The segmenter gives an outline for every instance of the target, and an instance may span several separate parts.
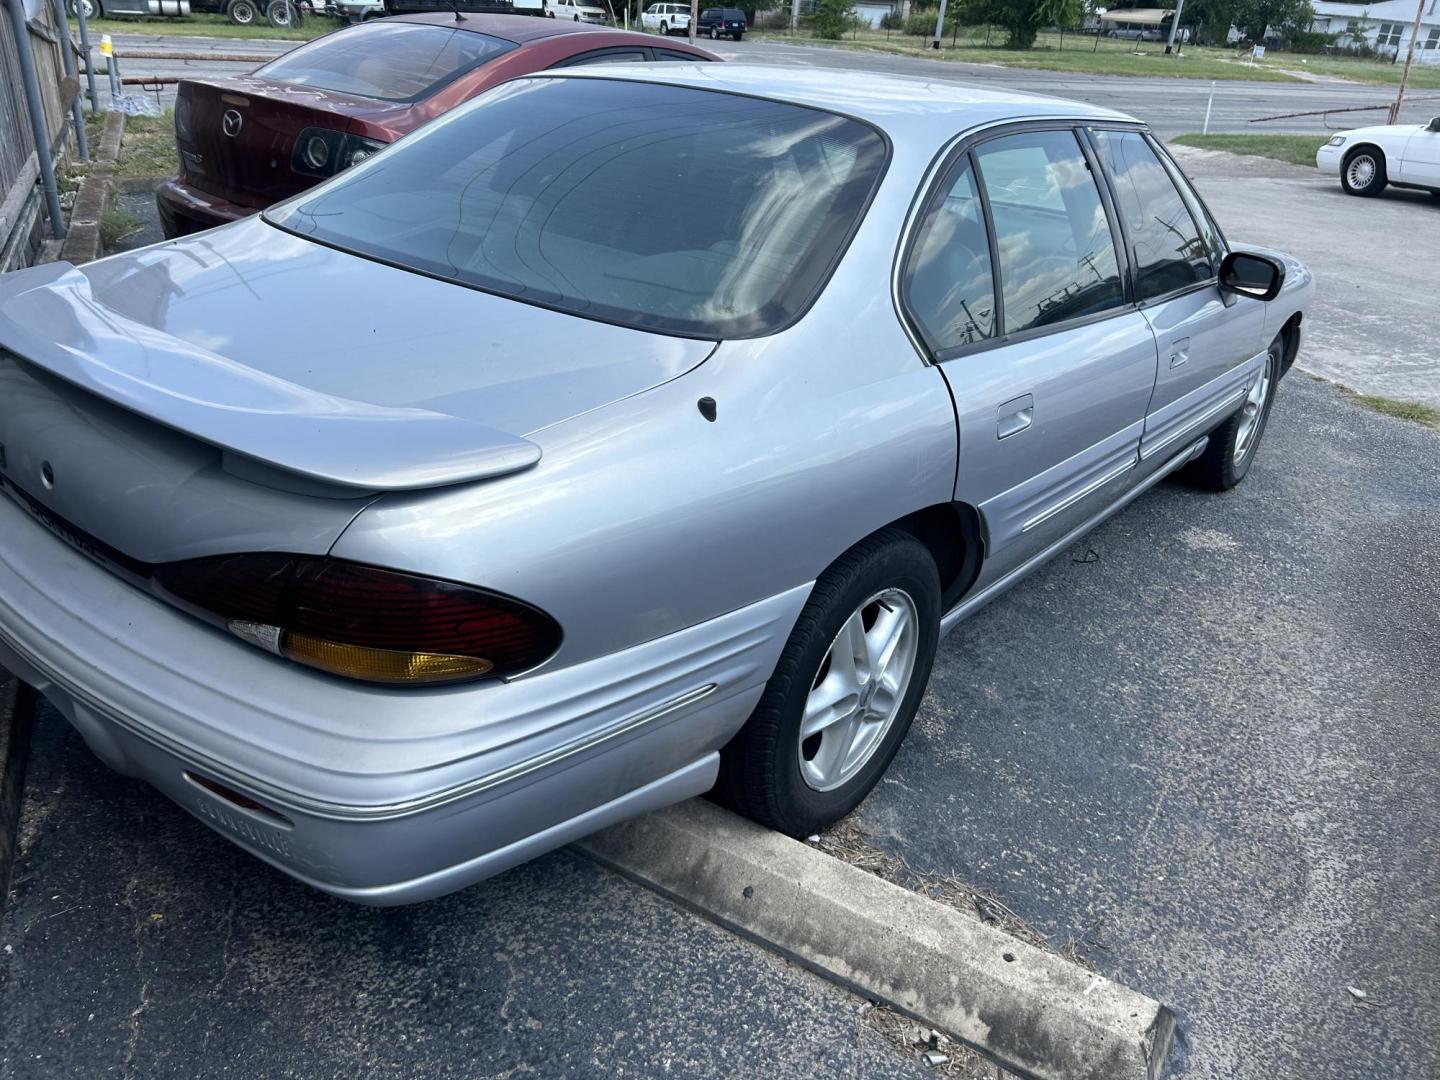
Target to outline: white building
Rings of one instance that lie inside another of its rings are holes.
[[[1417,7],[1416,0],[1382,0],[1370,3],[1340,2],[1336,0],[1313,0],[1314,18],[1312,28],[1315,32],[1339,34],[1336,44],[1344,48],[1366,42],[1383,55],[1399,57],[1402,62],[1408,51]],[[1425,0],[1415,54],[1416,62],[1440,63],[1440,0]]]

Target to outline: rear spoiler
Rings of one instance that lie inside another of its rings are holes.
[[[259,371],[125,317],[94,299],[87,277],[68,263],[53,263],[0,276],[0,348],[96,396],[214,446],[316,481],[374,492],[430,488],[501,476],[529,468],[539,461],[542,449],[531,441],[457,417],[418,408],[382,406],[335,397]]]

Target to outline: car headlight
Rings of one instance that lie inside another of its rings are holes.
[[[1326,145],[1331,146],[1335,146],[1337,147],[1343,145],[1345,141],[1345,136],[1337,135],[1330,139]]]

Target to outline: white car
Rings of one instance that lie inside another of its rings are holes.
[[[691,10],[689,4],[675,3],[655,3],[641,14],[641,23],[644,30],[657,32],[663,35],[674,33],[689,33]]]
[[[1425,189],[1440,197],[1440,115],[1425,125],[1408,124],[1366,127],[1337,134],[1318,150],[1315,163],[1320,171],[1339,176],[1342,188],[1349,194],[1359,196],[1377,196],[1389,183],[1399,187]]]
[[[547,16],[562,19],[604,25],[609,21],[608,13],[604,8],[569,0],[550,0],[546,7]]]

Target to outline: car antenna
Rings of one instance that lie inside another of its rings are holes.
[[[456,22],[468,21],[461,13],[457,5],[453,3],[450,5]]]

